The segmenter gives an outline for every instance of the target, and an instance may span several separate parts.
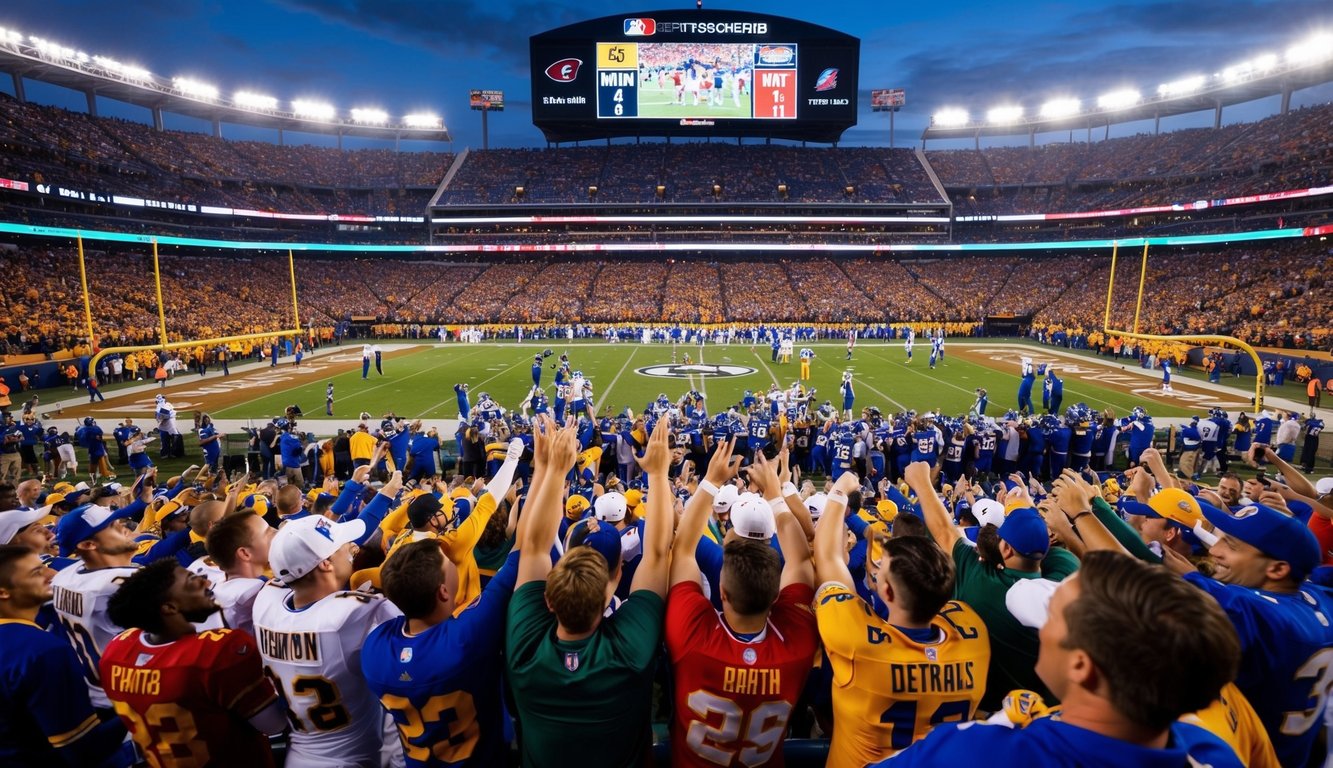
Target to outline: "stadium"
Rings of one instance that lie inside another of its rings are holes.
[[[1321,436],[1333,397],[1333,104],[1308,98],[1333,83],[1333,36],[1314,25],[1279,52],[1162,74],[1164,82],[1057,98],[940,106],[913,142],[846,143],[869,114],[909,115],[917,103],[866,82],[870,41],[817,22],[700,7],[620,14],[527,31],[526,105],[543,140],[524,147],[457,146],[459,115],[287,98],[299,87],[224,89],[195,75],[168,77],[47,30],[0,30],[0,253],[6,275],[0,372],[0,631],[4,672],[0,764],[105,765],[873,765],[963,765],[981,751],[1054,765],[1321,765],[1329,751],[1325,707],[1333,678],[1333,443]],[[483,123],[507,105],[500,91],[471,91]],[[34,692],[36,679],[65,681],[61,702]]]

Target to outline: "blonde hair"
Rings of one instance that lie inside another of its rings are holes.
[[[590,547],[576,547],[563,556],[548,575],[545,590],[546,601],[562,627],[572,633],[583,633],[591,630],[605,609],[606,597],[605,593],[609,578],[608,564],[602,555]]]

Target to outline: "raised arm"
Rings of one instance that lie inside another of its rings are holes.
[[[577,457],[578,442],[572,418],[564,429],[558,428],[550,416],[543,416],[534,430],[534,487],[525,506],[523,523],[520,527],[520,556],[516,587],[531,581],[545,580],[551,568],[550,549],[555,539],[562,507],[559,502],[560,478]]]
[[[814,571],[809,541],[798,521],[789,509],[786,501],[781,497],[782,487],[773,462],[769,461],[759,453],[749,474],[759,487],[761,492],[774,511],[778,537],[784,559],[780,588],[796,583],[803,583],[813,587]]]
[[[814,538],[813,551],[813,562],[815,574],[821,582],[838,582],[851,589],[853,580],[847,565],[845,555],[847,494],[860,486],[854,472],[844,472],[830,492]],[[787,547],[784,542],[784,554]]]
[[[934,540],[947,554],[953,552],[953,548],[957,541],[962,538],[962,534],[955,525],[951,516],[934,489],[931,479],[931,467],[924,462],[912,462],[904,472],[904,479],[917,497],[923,517]]]
[[[1072,528],[1082,540],[1085,551],[1104,549],[1130,554],[1092,511],[1093,490],[1088,483],[1071,470],[1066,469],[1061,476],[1054,481],[1051,493],[1062,511],[1069,520]]]
[[[716,493],[722,485],[730,481],[740,461],[740,457],[733,457],[734,440],[720,441],[710,459],[704,480],[698,483],[695,491],[691,496],[678,525],[675,538],[671,548],[670,575],[669,582],[671,586],[686,581],[699,582],[700,573],[695,554],[696,549],[706,527]]]
[[[668,419],[658,420],[647,444],[643,457],[635,459],[648,476],[648,496],[642,558],[634,576],[630,591],[649,590],[665,598],[669,580],[668,567],[676,521],[672,508],[669,472],[670,456]]]

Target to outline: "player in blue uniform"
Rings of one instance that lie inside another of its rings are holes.
[[[386,596],[405,614],[378,626],[365,638],[360,664],[369,687],[392,716],[399,730],[407,766],[501,766],[508,759],[501,698],[501,677],[505,616],[517,573],[516,551],[472,603],[455,615],[458,571],[434,540],[414,542],[396,551],[382,567],[381,578]]]
[[[995,454],[997,446],[998,431],[992,420],[984,419],[976,430],[975,457],[974,469],[976,477],[988,477],[992,472]]]
[[[944,445],[942,468],[942,475],[948,483],[955,483],[964,473],[964,461],[969,443],[969,439],[963,422],[948,422],[948,431]]]
[[[1066,467],[1070,466],[1070,452],[1072,440],[1072,430],[1060,421],[1058,417],[1053,415],[1046,417],[1045,424],[1049,449],[1049,459],[1050,473],[1049,477],[1058,478]]]
[[[1078,403],[1067,409],[1065,418],[1066,424],[1071,429],[1069,468],[1081,473],[1090,466],[1093,447],[1097,434],[1097,426],[1091,422],[1091,415],[1087,407],[1083,403]]]
[[[217,472],[221,454],[221,437],[212,422],[211,418],[207,413],[200,416],[200,427],[197,434],[200,446],[203,452],[204,463],[211,471]]]
[[[543,357],[539,354],[534,356],[534,358],[531,368],[532,383],[534,387],[540,387],[543,364]]]
[[[911,434],[911,447],[910,462],[926,462],[932,469],[936,467],[936,460],[940,450],[938,433],[924,418],[916,421]]]
[[[838,427],[833,436],[832,443],[831,466],[830,475],[832,480],[836,481],[843,473],[851,470],[853,466],[855,445],[858,439],[853,430],[845,424]]]
[[[1333,628],[1328,617],[1333,616],[1333,600],[1326,591],[1306,582],[1306,577],[1321,563],[1320,547],[1312,532],[1300,520],[1256,503],[1233,513],[1200,503],[1203,515],[1223,537],[1208,550],[1216,562],[1214,578],[1206,577],[1182,560],[1167,560],[1190,583],[1211,595],[1228,615],[1239,637],[1241,656],[1235,682],[1263,722],[1282,766],[1305,766],[1323,724],[1323,710],[1333,679]]]
[[[844,418],[849,421],[852,419],[852,410],[854,406],[855,396],[851,370],[847,371],[843,374],[840,386],[840,392],[842,396],[842,406]]]
[[[468,392],[468,385],[465,383],[453,385],[456,395],[460,419],[465,422],[469,420],[471,410]]]
[[[758,409],[750,415],[746,427],[747,440],[746,445],[746,453],[752,458],[757,455],[772,442],[771,432],[772,424],[770,416],[762,409]]]
[[[1024,356],[1021,360],[1021,379],[1018,390],[1018,408],[1021,415],[1032,415],[1035,411],[1035,407],[1031,397],[1032,390],[1035,380],[1035,373],[1032,359]]]
[[[930,369],[934,369],[938,360],[942,359],[943,353],[943,338],[942,333],[934,336],[931,340],[932,345],[929,360],[929,365]]]
[[[1172,383],[1172,364],[1170,360],[1164,357],[1160,360],[1160,364],[1162,371],[1162,391],[1165,393],[1173,392]]]
[[[1151,447],[1154,436],[1154,428],[1151,417],[1141,406],[1135,406],[1131,412],[1131,420],[1129,424],[1122,428],[1121,432],[1128,432],[1129,442],[1129,461],[1136,466],[1144,449]]]
[[[1046,412],[1052,414],[1059,414],[1062,403],[1063,395],[1063,380],[1056,376],[1054,367],[1049,365],[1046,367],[1046,380],[1045,384],[1049,393],[1049,400]]]
[[[976,399],[971,409],[976,415],[985,416],[986,409],[988,406],[988,391],[984,388],[977,388],[975,391]]]
[[[1176,768],[1205,765],[1233,768],[1243,764],[1229,745],[1198,726],[1179,722],[1180,717],[1210,705],[1231,678],[1238,655],[1235,638],[1217,604],[1187,590],[1163,570],[1111,551],[1088,552],[1077,575],[1067,578],[1056,590],[1041,630],[1037,674],[1062,703],[1059,717],[1046,717],[1046,706],[1030,692],[1015,692],[991,721],[938,724],[926,738],[874,767],[905,768],[972,765],[982,761],[989,768],[1030,768],[1034,766],[1079,766],[1083,768]]]

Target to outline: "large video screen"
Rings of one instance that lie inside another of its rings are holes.
[[[531,41],[534,122],[553,142],[626,135],[751,135],[834,141],[855,122],[859,40],[842,33],[791,19],[739,12],[671,11],[648,15],[604,17],[534,36]]]

